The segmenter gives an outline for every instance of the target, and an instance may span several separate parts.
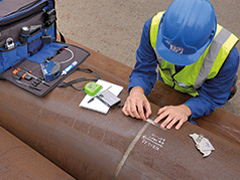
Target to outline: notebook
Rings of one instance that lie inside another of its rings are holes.
[[[110,108],[110,107],[101,102],[99,99],[95,98],[89,103],[89,101],[94,97],[87,95],[86,95],[79,105],[81,107],[89,109],[95,111],[105,114],[107,114]],[[95,83],[102,85],[103,88],[101,90],[98,94],[107,89],[112,93],[117,96],[119,95],[123,88],[124,87],[105,81],[100,79]]]

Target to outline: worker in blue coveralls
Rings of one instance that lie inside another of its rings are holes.
[[[216,14],[212,5],[208,0],[175,0],[165,12],[160,12],[145,22],[139,47],[136,52],[136,63],[129,80],[130,82],[128,89],[129,95],[121,111],[127,116],[139,119],[145,120],[152,114],[149,102],[146,97],[150,92],[156,82],[157,76],[156,68],[159,67],[159,80],[181,92],[190,94],[193,97],[182,104],[175,106],[166,106],[158,110],[158,117],[153,121],[156,123],[161,123],[161,127],[171,129],[174,125],[177,130],[188,120],[210,114],[217,107],[219,107],[226,103],[229,98],[239,64],[239,55],[235,46],[238,41],[236,36],[221,26],[217,24]]]

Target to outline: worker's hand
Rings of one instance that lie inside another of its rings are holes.
[[[125,102],[123,109],[122,107],[122,111],[126,116],[130,116],[134,118],[145,120],[150,116],[152,112],[151,111],[150,105],[145,95],[144,94],[144,90],[139,86],[132,88],[128,97]]]
[[[161,127],[164,128],[171,129],[173,125],[177,124],[175,127],[176,130],[179,130],[184,123],[189,119],[187,118],[191,115],[191,111],[190,109],[187,105],[183,104],[182,105],[176,106],[166,106],[158,110],[158,116],[154,121],[154,123],[159,123],[161,120],[166,119],[161,123]]]

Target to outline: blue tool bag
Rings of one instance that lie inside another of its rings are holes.
[[[46,44],[43,44],[43,40],[48,41],[49,43],[54,41],[56,37],[56,13],[54,7],[54,1],[48,0],[39,0],[35,1],[31,0],[20,1],[16,2],[12,0],[4,0],[0,2],[0,61],[0,73],[11,67],[14,64],[24,59],[32,56],[38,52]]]
[[[57,19],[54,0],[1,0],[0,3],[0,75],[14,84],[38,96],[44,96],[67,76],[62,77],[58,75],[74,61],[78,61],[74,64],[80,65],[89,55],[89,52],[81,48],[60,42],[56,41],[56,21]],[[31,86],[36,86],[35,80],[39,78],[39,82],[44,81],[44,75],[48,74],[49,86],[44,86],[41,84],[35,89]],[[48,70],[48,72],[44,74],[42,68],[47,64],[53,64],[55,68],[49,69],[45,68],[44,71]],[[23,75],[25,72],[32,77],[27,78]],[[20,77],[19,73],[20,69],[22,73]],[[68,51],[63,51],[66,47]],[[29,72],[25,69],[30,69]],[[54,77],[54,74],[58,73]],[[48,62],[52,61],[52,63]]]

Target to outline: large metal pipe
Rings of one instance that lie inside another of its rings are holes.
[[[18,139],[4,129],[0,127],[0,180],[13,180],[28,179],[41,180],[45,179],[52,180],[73,180],[74,178],[45,158],[35,151]]]
[[[240,144],[240,117],[232,114],[221,109],[217,108],[216,108],[215,112],[214,112],[207,116],[205,116],[200,119],[194,119],[195,122],[196,120],[197,125],[210,132],[214,132],[215,135],[217,135],[222,138],[233,143]],[[161,82],[157,82],[153,90],[149,95],[148,97],[151,102],[161,107],[167,105],[177,105],[182,103],[191,97],[189,95],[183,94],[179,92],[173,91],[170,87],[166,85]]]
[[[198,126],[188,123],[179,131],[173,129],[164,131],[155,126],[124,116],[119,108],[111,109],[107,115],[102,114],[81,108],[78,106],[84,96],[84,93],[75,91],[71,88],[56,88],[44,98],[38,98],[14,86],[7,82],[0,82],[0,124],[37,151],[73,176],[77,179],[124,179],[140,179],[138,180],[153,179],[238,179],[240,175],[238,161],[240,157],[239,144],[230,142],[223,138]],[[131,69],[98,53],[91,51],[92,54],[84,65],[98,72],[103,79],[124,86],[124,89],[120,96],[123,101],[127,96],[126,88],[128,83],[126,78]],[[211,141],[216,150],[208,158],[203,158],[196,148],[194,143],[188,134],[195,133],[203,134]],[[67,80],[86,75],[79,72],[75,72]],[[151,104],[154,113],[156,113],[158,106]],[[166,103],[167,97],[162,97],[160,100],[163,104]]]

